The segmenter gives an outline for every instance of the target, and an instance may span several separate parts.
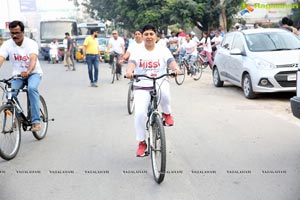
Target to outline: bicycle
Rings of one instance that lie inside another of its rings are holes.
[[[6,101],[0,108],[0,157],[6,160],[10,160],[14,158],[17,154],[19,150],[20,146],[21,138],[21,127],[25,131],[31,131],[31,128],[27,128],[32,126],[31,119],[30,104],[28,94],[28,90],[26,86],[22,89],[11,89],[11,80],[21,78],[20,74],[18,76],[14,76],[8,79],[4,79],[0,80],[0,82],[5,84],[5,91]],[[46,104],[44,99],[40,94],[40,109],[41,127],[40,131],[32,131],[34,137],[38,140],[42,140],[46,135],[48,127],[48,112]],[[12,92],[26,92],[27,108],[27,113],[24,112],[21,106],[16,97],[12,96]],[[55,121],[52,118],[51,121]]]
[[[209,65],[209,63],[206,56],[201,54],[200,52],[198,55],[198,59],[196,60],[199,60],[201,65],[201,68],[204,69],[208,67]]]
[[[113,84],[115,80],[115,79],[119,80],[121,76],[121,72],[117,72],[118,68],[117,70],[118,67],[121,68],[120,64],[118,62],[119,59],[117,58],[121,55],[115,52],[114,52],[110,55],[112,58],[113,59],[111,68],[112,70],[111,69],[112,75],[112,81],[111,83]],[[120,68],[119,70],[121,70]]]
[[[166,170],[166,141],[165,134],[162,117],[158,110],[159,99],[158,98],[158,93],[156,84],[156,80],[160,79],[166,76],[176,76],[173,72],[172,74],[164,74],[158,77],[150,77],[146,75],[134,75],[134,79],[139,82],[138,78],[143,77],[148,79],[153,80],[153,88],[150,92],[151,96],[147,114],[148,119],[146,123],[146,128],[148,133],[147,138],[147,145],[148,149],[145,153],[146,156],[150,155],[151,157],[152,169],[155,181],[159,184],[163,181],[165,176]]]
[[[191,69],[189,61],[190,60],[185,57],[184,56],[179,64],[179,68],[181,71],[181,75],[175,76],[175,81],[178,85],[182,85],[185,79],[186,74],[185,71],[187,71],[187,75],[190,75],[191,73]],[[202,75],[202,68],[200,63],[198,59],[194,62],[194,75],[193,79],[196,81],[200,79]]]
[[[130,116],[133,113],[134,109],[134,92],[133,81],[132,79],[129,83],[128,91],[127,102],[127,109]]]

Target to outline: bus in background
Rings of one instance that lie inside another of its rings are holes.
[[[91,34],[91,30],[96,28],[98,31],[98,36],[101,37],[106,37],[106,27],[104,23],[97,21],[96,22],[92,22],[80,23],[77,25],[78,29],[78,35],[89,35]]]
[[[49,46],[51,42],[55,39],[57,39],[59,44],[60,55],[63,55],[64,52],[63,41],[66,32],[70,33],[71,38],[78,35],[77,25],[77,21],[72,19],[56,19],[54,20],[44,20],[40,21],[40,52],[46,61],[47,60],[49,59],[49,51],[50,47]]]

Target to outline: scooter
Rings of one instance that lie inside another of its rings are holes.
[[[54,64],[59,62],[58,52],[58,48],[57,45],[53,44],[50,44],[50,48],[49,53],[50,57],[49,58],[49,62],[52,62]]]

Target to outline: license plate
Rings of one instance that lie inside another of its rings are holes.
[[[288,75],[287,80],[290,81],[295,81],[296,79],[296,74],[292,75]]]

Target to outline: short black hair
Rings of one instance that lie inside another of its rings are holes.
[[[22,32],[24,32],[25,27],[23,23],[24,22],[19,21],[15,20],[17,21],[13,21],[9,23],[9,29],[14,28],[18,26],[20,27]]]
[[[67,32],[66,31],[65,35],[69,36],[71,35]]]
[[[138,32],[143,33],[142,29],[138,28],[139,29],[136,29],[134,33]]]
[[[282,25],[287,25],[288,24],[289,18],[285,17],[283,17],[282,20]]]
[[[143,33],[148,30],[151,30],[155,32],[156,34],[156,30],[154,26],[149,24],[147,25],[145,25],[142,29],[142,33]]]
[[[294,23],[292,19],[289,19],[287,24],[290,26],[293,26]]]

